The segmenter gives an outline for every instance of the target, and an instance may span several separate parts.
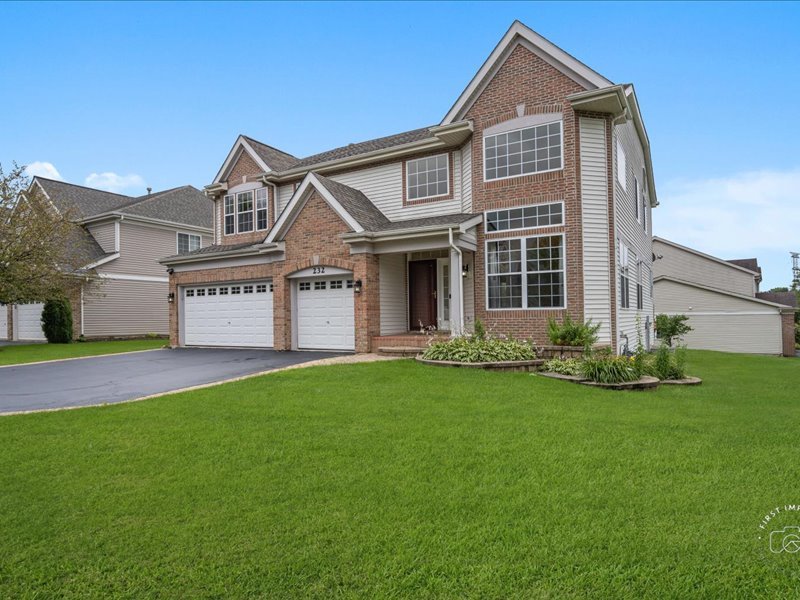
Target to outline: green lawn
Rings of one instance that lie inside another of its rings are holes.
[[[33,344],[0,346],[0,365],[19,364],[42,361],[111,354],[159,348],[167,344],[165,339],[142,339],[140,340],[128,340],[99,342],[75,342],[68,344]]]
[[[504,374],[421,366],[409,361],[302,369],[138,403],[0,418],[0,597],[485,598],[673,598],[798,597],[800,555],[770,555],[757,537],[759,520],[773,506],[800,502],[800,360],[692,352],[691,371],[706,380],[700,388],[662,388],[655,392],[608,392],[521,373]]]

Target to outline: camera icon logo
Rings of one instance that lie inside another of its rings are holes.
[[[780,553],[784,552],[791,553],[797,553],[800,549],[800,527],[796,526],[786,526],[782,529],[773,531],[770,534],[769,546],[772,553]]]

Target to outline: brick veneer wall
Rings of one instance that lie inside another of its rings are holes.
[[[533,339],[539,343],[547,341],[547,320],[551,317],[560,320],[567,311],[573,318],[583,319],[582,221],[579,195],[578,128],[576,116],[566,97],[582,90],[581,86],[567,77],[522,46],[517,46],[467,113],[467,118],[473,121],[472,187],[474,212],[563,200],[565,208],[565,225],[560,227],[486,235],[481,224],[478,229],[478,251],[475,257],[475,313],[489,328],[498,333]],[[547,233],[565,233],[567,309],[508,310],[490,311],[486,308],[485,243],[487,239],[521,236]],[[560,111],[563,115],[563,170],[486,182],[483,177],[483,131],[488,127],[518,117],[517,107],[524,104],[524,116]]]
[[[356,352],[370,352],[372,339],[380,333],[379,267],[378,256],[368,254],[352,255],[340,236],[349,231],[348,227],[318,194],[314,191],[284,238],[286,245],[285,261],[247,266],[227,267],[170,274],[170,292],[174,293],[176,300],[170,307],[170,342],[173,347],[179,345],[179,301],[178,286],[217,282],[273,279],[273,312],[274,346],[275,350],[288,350],[292,348],[292,327],[290,275],[313,266],[329,266],[353,271],[353,280],[362,280],[362,292],[354,295],[355,329]]]
[[[783,356],[789,357],[793,357],[796,355],[795,342],[795,328],[794,313],[791,312],[781,313],[782,331],[782,338]]]

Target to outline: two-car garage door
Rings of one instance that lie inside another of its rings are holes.
[[[183,291],[184,344],[188,346],[254,347],[273,347],[273,284],[269,281],[232,284],[211,284],[187,287]],[[337,277],[301,279],[294,280],[294,298],[295,344],[298,349],[325,350],[355,350],[354,313],[354,281],[344,274]]]
[[[208,285],[186,288],[184,292],[183,314],[184,326],[184,344],[190,346],[267,347],[273,347],[273,286],[269,280],[251,283],[216,285]]]

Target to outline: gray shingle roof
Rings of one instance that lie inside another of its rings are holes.
[[[760,292],[756,294],[756,297],[763,300],[792,307],[793,308],[797,308],[797,296],[794,292],[791,291],[787,292]]]
[[[725,261],[730,263],[744,268],[757,273],[761,273],[757,258],[750,258],[746,259],[736,259]]]
[[[360,191],[315,173],[313,174],[331,194],[356,221],[367,230],[376,230],[387,226],[390,222],[376,206]]]
[[[218,254],[226,252],[230,252],[255,246],[258,244],[251,242],[225,245],[214,245],[203,247],[197,250],[177,255],[172,255],[164,258],[162,261],[167,261],[178,257],[182,258],[194,256],[201,256]]]
[[[454,213],[452,214],[434,216],[401,221],[390,222],[378,229],[370,230],[375,232],[401,230],[428,227],[432,226],[449,227],[456,227],[476,216],[480,215],[480,213]]]
[[[137,201],[131,197],[77,185],[36,176],[34,180],[40,184],[48,196],[58,209],[65,212],[75,210],[78,218],[85,218],[114,210]]]
[[[263,161],[274,171],[281,171],[290,169],[300,160],[290,154],[256,140],[247,136],[243,136]]]

